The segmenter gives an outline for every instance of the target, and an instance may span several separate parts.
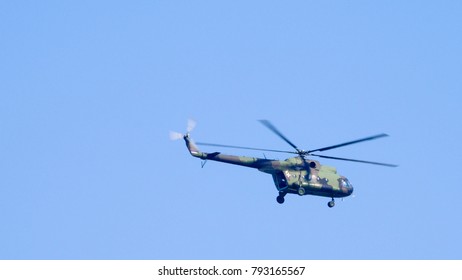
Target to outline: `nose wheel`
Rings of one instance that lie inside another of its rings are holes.
[[[331,208],[335,206],[335,202],[333,198],[332,199],[332,200],[327,203],[329,204],[327,204],[329,208]]]

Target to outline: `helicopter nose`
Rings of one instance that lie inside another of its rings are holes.
[[[349,182],[347,178],[343,177],[342,180],[342,186],[343,186],[345,190],[346,188],[347,195],[351,195],[353,193],[353,189],[354,189],[352,184]]]
[[[348,190],[348,195],[351,195],[352,194],[354,189],[352,185],[351,185],[347,188]]]

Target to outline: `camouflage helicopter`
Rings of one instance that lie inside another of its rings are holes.
[[[287,151],[246,147],[199,142],[195,143],[190,137],[190,133],[196,125],[195,121],[189,120],[186,134],[175,132],[170,132],[170,138],[174,140],[183,138],[191,155],[206,161],[210,160],[247,167],[254,168],[262,172],[272,175],[274,183],[279,194],[276,199],[279,204],[284,203],[284,198],[288,193],[301,195],[312,195],[332,198],[327,205],[331,208],[335,206],[335,202],[334,198],[341,198],[349,196],[353,193],[353,187],[347,178],[338,174],[335,167],[320,164],[319,161],[308,159],[308,156],[378,165],[390,167],[396,167],[397,165],[392,164],[368,161],[336,157],[314,154],[314,152],[320,152],[358,143],[388,136],[384,133],[343,143],[322,148],[307,151],[300,149],[287,138],[271,123],[267,120],[260,120],[261,123],[291,146],[296,151]],[[264,158],[259,158],[242,156],[228,155],[218,152],[206,153],[199,150],[196,144],[202,146],[207,146],[242,149],[294,154],[298,155],[284,160],[275,160]]]

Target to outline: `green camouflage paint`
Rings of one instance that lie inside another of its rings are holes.
[[[292,193],[302,195],[313,195],[333,198],[350,196],[353,191],[353,187],[344,176],[338,175],[336,169],[333,167],[322,165],[317,161],[304,158],[300,156],[289,158],[285,160],[275,160],[242,156],[228,155],[217,152],[209,153],[201,152],[190,138],[188,133],[183,137],[189,151],[192,156],[205,160],[210,160],[252,168],[272,175],[276,187],[282,196],[288,193]]]

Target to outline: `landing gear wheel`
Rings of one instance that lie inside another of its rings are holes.
[[[277,201],[279,204],[283,204],[285,200],[283,196],[279,195],[278,197],[277,195]]]
[[[335,202],[332,198],[332,200],[327,203],[329,204],[327,204],[329,208],[331,208],[335,206]]]
[[[303,196],[305,193],[305,189],[302,187],[301,186],[298,190],[298,194],[301,196]]]

